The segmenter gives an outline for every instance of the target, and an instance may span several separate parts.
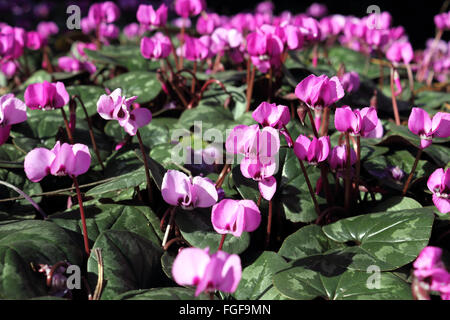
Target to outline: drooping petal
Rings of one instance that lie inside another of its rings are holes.
[[[184,205],[188,206],[192,201],[191,196],[191,184],[187,175],[183,173],[176,170],[168,170],[164,175],[161,187],[161,191],[163,199],[169,204],[175,206]]]
[[[50,167],[50,173],[57,176],[70,174],[75,171],[75,156],[72,149],[72,146],[66,143],[64,143],[58,147],[51,150],[55,153],[55,158]]]
[[[345,107],[338,108],[336,109],[335,114],[335,120],[334,118],[335,126],[336,130],[337,130],[341,132],[353,132],[355,125],[356,118],[352,110],[349,106],[343,106]]]
[[[258,125],[249,126],[243,125],[235,126],[228,136],[226,142],[225,146],[228,153],[237,154],[244,154],[246,150],[245,149],[246,145],[248,145],[248,140],[254,139],[254,135],[259,131]]]
[[[53,102],[52,107],[54,108],[58,108],[62,107],[68,103],[70,99],[68,92],[66,91],[64,83],[60,82],[56,82],[56,84],[52,84],[55,86],[56,91],[52,102]]]
[[[197,248],[186,248],[181,250],[176,257],[172,266],[172,274],[173,278],[177,284],[184,286],[185,285],[197,285],[200,281],[203,276],[208,265],[210,261],[210,257],[207,251]]]
[[[140,107],[142,108],[137,108],[132,111],[130,117],[134,117],[134,121],[136,122],[137,128],[140,128],[150,123],[152,119],[152,115],[150,111],[146,108]]]
[[[432,122],[427,112],[424,110],[420,108],[413,108],[410,115],[408,122],[408,127],[411,132],[417,135],[421,135],[426,134],[430,131],[432,126]]]
[[[294,145],[294,152],[298,158],[302,160],[306,160],[308,155],[309,145],[310,147],[311,141],[306,136],[302,135],[300,135],[297,139]]]
[[[192,187],[192,195],[196,198],[192,200],[194,207],[206,208],[210,207],[216,203],[218,199],[218,194],[214,184],[208,179],[197,176],[193,178]]]
[[[444,214],[450,213],[450,199],[437,196],[435,193],[432,198],[434,204],[439,211]]]
[[[364,135],[370,132],[375,129],[378,124],[379,120],[378,118],[376,109],[373,107],[366,108],[368,107],[364,108],[360,111],[360,113],[362,118],[360,130],[360,135]]]
[[[438,137],[445,138],[450,137],[450,113],[447,113],[439,112],[433,117],[432,122],[432,133],[434,137]]]
[[[26,105],[22,101],[10,94],[1,98],[6,97],[6,99],[2,99],[0,102],[3,113],[3,121],[0,121],[2,125],[6,126],[23,122],[27,120]]]
[[[220,291],[231,293],[235,292],[238,286],[242,276],[242,269],[240,257],[235,254],[231,254],[228,258],[223,266],[222,271],[222,280],[218,288]]]
[[[212,207],[211,219],[214,230],[220,234],[224,234],[228,233],[235,232],[237,227],[236,225],[236,221],[239,214],[243,215],[244,211],[244,206],[239,205],[239,201],[230,199],[224,199]],[[242,233],[243,226],[240,227]]]
[[[34,83],[36,84],[31,84],[26,88],[24,96],[25,102],[27,106],[31,109],[37,109],[41,106],[45,106],[47,99],[48,101],[48,96],[46,90],[44,90],[44,85],[41,83]]]
[[[34,182],[40,182],[44,177],[50,173],[50,167],[52,163],[55,158],[55,154],[49,150],[44,148],[36,148],[29,152],[26,156],[24,162],[24,169],[28,179]]]
[[[102,118],[106,120],[110,120],[113,119],[114,106],[114,102],[112,98],[105,94],[101,96],[100,97],[97,103],[97,111]]]
[[[444,176],[444,169],[440,168],[436,170],[429,176],[427,183],[427,186],[430,191],[434,193],[436,192],[440,192],[441,190],[442,181]]]
[[[91,162],[91,157],[88,146],[87,146],[83,144],[74,144],[72,147],[73,152],[75,156],[74,162],[74,166],[70,173],[69,174],[76,176],[83,174],[89,170]]]
[[[270,201],[274,195],[276,191],[277,185],[276,179],[272,176],[271,176],[262,180],[258,183],[258,187],[262,197],[267,200]]]
[[[329,136],[323,136],[325,137],[321,137],[318,139],[320,143],[320,148],[317,157],[318,162],[320,162],[325,161],[328,157],[330,150],[330,140]]]
[[[248,232],[252,232],[256,230],[259,226],[261,222],[261,214],[259,209],[255,202],[251,200],[240,200],[240,205],[244,207],[244,218],[245,224],[244,231]]]

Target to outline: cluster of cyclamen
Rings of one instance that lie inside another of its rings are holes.
[[[168,170],[164,176],[161,188],[163,199],[174,208],[179,207],[185,210],[191,210],[195,208],[212,208],[211,220],[214,228],[219,234],[225,235],[229,233],[237,237],[241,236],[243,232],[251,232],[257,229],[261,220],[260,212],[256,204],[250,200],[240,200],[224,199],[217,203],[219,197],[214,183],[207,178],[197,176],[192,178],[181,172],[174,170]],[[222,243],[217,252],[210,256],[208,247],[204,250],[196,248],[190,248],[182,249],[175,260],[172,269],[173,276],[177,284],[197,286],[196,296],[205,291],[209,292],[219,290],[226,292],[234,292],[240,282],[242,270],[240,258],[235,254],[229,254],[221,250]]]
[[[19,67],[19,59],[24,53],[25,49],[35,50],[44,49],[50,36],[58,33],[58,26],[53,22],[44,22],[39,23],[36,31],[26,31],[22,28],[18,27],[12,27],[4,23],[0,23],[0,71],[7,76],[6,77],[11,78],[15,74]],[[47,66],[43,65],[44,69]]]
[[[450,274],[446,269],[441,259],[442,253],[442,249],[431,246],[426,246],[421,252],[413,265],[414,269],[414,277],[417,279],[420,289],[413,286],[413,292],[417,295],[424,291],[427,293],[416,298],[426,299],[430,300],[429,293],[431,291],[436,292],[440,294],[442,300],[450,300]]]
[[[118,37],[120,32],[119,28],[112,23],[119,19],[120,15],[120,10],[114,2],[110,1],[105,2],[97,3],[92,4],[89,9],[88,16],[82,19],[81,20],[81,27],[83,33],[88,34],[94,31],[96,35],[97,39],[103,43],[108,44],[110,39],[114,39]]]

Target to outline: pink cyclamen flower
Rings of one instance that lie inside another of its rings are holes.
[[[339,80],[336,76],[329,78],[326,75],[316,76],[312,74],[311,75],[302,80],[297,86],[295,90],[295,95],[304,102],[311,108],[319,108],[328,107],[344,97],[344,90]]]
[[[54,22],[50,21],[49,22],[43,21],[37,25],[37,31],[44,39],[48,39],[48,37],[52,35],[57,34],[59,30],[58,26]]]
[[[328,11],[327,7],[325,5],[318,3],[313,3],[307,8],[306,13],[311,16],[316,18],[320,18],[326,15],[327,15]]]
[[[135,23],[131,23],[124,27],[123,31],[125,36],[129,39],[133,39],[141,35],[143,30],[139,24]]]
[[[442,30],[446,30],[450,29],[450,11],[448,12],[444,12],[435,16],[434,19],[435,24],[438,29]]]
[[[197,176],[192,179],[182,172],[175,170],[168,170],[165,174],[163,178],[161,189],[163,199],[169,204],[175,206],[179,206],[186,210],[191,210],[197,207],[204,208],[210,207],[216,203],[218,199],[217,191],[213,182],[209,179]]]
[[[199,16],[198,21],[197,19],[196,30],[197,30],[199,34],[203,35],[207,34],[211,34],[215,29],[217,27],[220,25],[220,18],[218,14],[214,13],[207,13],[207,14]]]
[[[89,170],[91,159],[88,146],[81,144],[76,144],[72,145],[65,143],[61,144],[59,140],[51,151],[45,148],[38,148],[34,149],[27,154],[24,161],[24,168],[28,179],[34,182],[38,182],[49,174],[56,176],[63,176],[67,175],[72,176],[77,176],[83,174]]]
[[[251,57],[252,62],[261,72],[265,73],[269,70],[271,66],[276,68],[281,65],[281,55],[284,48],[282,40],[273,32],[268,32],[269,30],[265,30],[259,29],[258,31],[250,33],[247,37],[247,50]]]
[[[247,178],[252,179],[258,182],[258,186],[262,197],[267,200],[271,200],[276,191],[277,184],[276,179],[272,176],[276,173],[277,167],[276,157],[280,147],[280,143],[278,131],[271,127],[266,127],[261,130],[257,124],[251,126],[241,125],[236,126],[227,138],[225,145],[227,152],[234,154],[240,154],[245,155],[240,164],[240,169],[243,176]]]
[[[175,10],[178,15],[184,18],[187,18],[191,16],[195,16],[201,13],[201,11],[205,9],[206,8],[206,4],[204,0],[175,0]]]
[[[414,56],[413,48],[409,42],[394,42],[389,48],[386,54],[386,56],[392,63],[397,64],[401,62],[402,62],[407,65],[408,64],[413,60]]]
[[[9,136],[10,132],[11,125],[26,121],[27,120],[26,105],[19,99],[15,98],[13,94],[8,94],[0,97],[0,145],[6,142]]]
[[[209,292],[219,290],[224,292],[233,293],[237,288],[241,279],[242,273],[241,261],[238,255],[234,254],[229,254],[223,251],[218,251],[210,256],[208,247],[204,250],[197,248],[186,248],[177,254],[172,267],[172,276],[176,283],[183,286],[196,286],[195,297],[204,292]]]
[[[365,135],[375,129],[379,121],[375,107],[367,107],[360,110],[358,109],[353,110],[348,106],[344,106],[336,109],[335,116],[335,126],[338,131],[343,132],[348,132],[354,135]]]
[[[446,170],[439,168],[432,173],[429,178],[427,184],[428,188],[433,194],[433,202],[437,208],[440,212],[445,214],[450,212],[450,168],[446,169]]]
[[[207,58],[210,52],[209,47],[203,42],[201,38],[196,38],[185,35],[184,38],[185,43],[180,49],[181,53],[187,60],[194,61],[205,60],[203,59]]]
[[[105,2],[92,4],[89,9],[88,16],[89,20],[93,22],[93,23],[97,25],[103,22],[111,23],[117,20],[120,16],[120,10],[114,2],[110,1]]]
[[[346,73],[341,77],[339,79],[345,92],[349,93],[354,92],[355,92],[359,89],[360,85],[360,80],[359,76],[357,72],[352,71],[347,73]]]
[[[318,139],[314,137],[312,141],[307,137],[301,134],[297,139],[294,145],[294,152],[299,159],[305,161],[305,160],[312,164],[317,164],[317,163],[325,161],[328,157],[330,149],[330,141],[329,136],[325,136]]]
[[[430,146],[432,142],[433,137],[437,137],[446,138],[450,136],[450,114],[441,112],[436,113],[432,120],[427,112],[420,108],[413,108],[410,115],[408,122],[408,127],[411,132],[419,136],[421,140],[420,144],[420,148],[424,149]]]
[[[286,130],[285,126],[289,123],[290,119],[290,112],[288,107],[283,105],[276,105],[275,103],[271,104],[266,102],[263,102],[253,111],[252,116],[255,121],[259,123],[263,126],[269,126],[279,130],[285,137],[287,142],[289,146],[293,146],[293,142],[290,137]]]
[[[97,111],[100,115],[100,116],[106,120],[117,120],[127,133],[132,136],[136,135],[138,129],[150,123],[152,119],[152,115],[149,109],[143,108],[136,108],[131,110],[132,103],[138,98],[136,96],[128,98],[122,96],[122,92],[120,88],[116,88],[111,94],[107,95],[105,94],[100,97],[97,103]]]
[[[345,145],[338,146],[340,145],[336,146],[332,149],[329,161],[330,166],[333,170],[337,171],[341,171],[345,169],[346,167],[347,158],[346,147]],[[350,165],[354,165],[355,164],[357,160],[357,156],[355,151],[351,148],[350,151]]]
[[[163,59],[169,56],[172,49],[172,47],[170,39],[160,33],[158,33],[151,38],[146,37],[142,37],[140,47],[142,56],[147,59]]]
[[[220,234],[225,234],[230,233],[237,237],[241,236],[243,232],[251,232],[257,229],[261,221],[261,215],[258,206],[251,200],[240,200],[224,199],[212,207],[212,211],[211,218],[214,229]]]
[[[155,12],[152,5],[140,4],[137,11],[136,15],[138,20],[140,24],[147,26],[163,27],[166,25],[168,13],[168,9],[166,5],[162,4]]]
[[[31,109],[39,109],[48,110],[52,109],[61,108],[69,102],[69,95],[65,88],[64,83],[60,82],[52,83],[45,81],[43,83],[39,83],[31,84],[26,88],[24,96],[26,105]]]
[[[38,32],[34,31],[29,31],[31,32],[27,32],[26,45],[27,48],[33,50],[38,50],[42,47],[44,43],[44,39],[42,37]]]

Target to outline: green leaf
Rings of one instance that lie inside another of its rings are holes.
[[[420,252],[428,243],[434,218],[433,213],[426,209],[421,208],[390,212],[386,212],[363,215],[345,219],[323,227],[320,231],[318,227],[305,227],[285,239],[279,254],[290,259],[298,259],[309,255],[322,253],[344,255],[351,258],[346,266],[347,269],[364,271],[371,265],[377,265],[381,271],[394,270],[414,260]],[[315,239],[307,241],[305,239]]]
[[[276,300],[284,298],[273,285],[272,278],[275,273],[281,270],[286,269],[289,265],[286,261],[274,252],[266,251],[259,256],[257,260],[243,270],[241,280],[237,289],[234,295],[237,300]]]
[[[195,290],[190,288],[170,287],[166,288],[156,288],[144,290],[136,290],[127,292],[115,298],[115,300],[192,300],[196,300],[200,298],[194,298]]]
[[[201,210],[197,208],[197,209],[190,211],[177,210],[175,218],[176,224],[179,228],[184,239],[192,246],[203,249],[209,247],[211,253],[217,251],[222,235],[217,233],[213,228],[211,220],[211,214],[210,210]],[[245,232],[239,238],[232,235],[227,235],[223,247],[223,251],[230,253],[240,254],[246,250],[249,245],[250,239],[250,235]]]
[[[77,265],[81,265],[83,258],[83,252],[81,248],[78,244],[67,231],[53,223],[47,221],[33,220],[27,221],[0,221],[0,297],[7,299],[27,299],[39,296],[44,296],[48,294],[45,282],[45,276],[33,271],[30,264],[47,264],[52,265],[61,261],[67,261],[72,264]]]
[[[209,129],[214,128],[224,133],[226,129],[231,129],[238,124],[234,122],[234,117],[230,110],[223,108],[220,104],[213,106],[201,104],[194,108],[185,110],[180,117],[176,128],[181,128],[189,130],[193,125],[194,127],[196,120],[202,127],[202,131],[204,132]]]
[[[101,95],[106,94],[106,91],[102,87],[90,85],[74,85],[66,88],[68,92],[71,96],[76,95],[80,96],[80,97],[83,102],[89,116],[97,115],[97,103]],[[85,119],[85,114],[79,101],[76,100],[77,104],[76,113],[77,119]]]
[[[106,280],[101,297],[102,300],[115,299],[119,295],[131,290],[144,289],[150,288],[156,285],[161,278],[160,261],[162,250],[150,241],[132,232],[115,230],[109,230],[101,233],[94,245],[93,249],[98,248],[102,248],[102,255],[104,266],[104,279]],[[96,257],[92,250],[91,256],[88,261],[87,268],[89,273],[88,277],[92,287],[95,287],[98,275],[98,269]]]
[[[422,208],[422,205],[414,199],[406,197],[395,196],[388,199],[375,206],[371,211],[374,212],[392,212],[410,209]]]
[[[111,79],[105,82],[104,85],[112,91],[118,88],[122,88],[122,94],[128,97],[137,96],[136,103],[144,103],[148,102],[152,100],[158,95],[161,90],[161,85],[156,76],[156,73],[154,73],[143,71],[133,71],[131,72],[125,73]]]
[[[129,231],[139,235],[151,241],[158,247],[163,236],[159,228],[159,219],[149,207],[145,206],[128,206],[116,204],[106,204],[102,205],[88,205],[84,207],[88,237],[93,243],[97,239],[101,232],[108,230],[116,230]],[[48,219],[54,222],[64,228],[73,231],[82,235],[82,226],[79,209],[77,208],[72,210],[54,214]]]

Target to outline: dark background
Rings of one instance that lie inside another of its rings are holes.
[[[327,0],[315,1],[326,4],[329,10],[329,14],[353,15],[359,17],[365,16],[367,9],[370,5],[378,5],[382,11],[389,11],[393,18],[393,26],[401,25],[405,28],[414,48],[423,48],[427,39],[435,37],[435,28],[433,18],[441,10],[444,0],[425,0],[418,1],[396,0]],[[89,4],[99,1],[79,0],[56,0],[40,1],[18,0],[0,0],[0,21],[6,22],[12,25],[19,25],[29,30],[35,28],[37,22],[44,20],[55,20],[61,27],[65,22],[67,5],[76,4],[80,6],[83,17],[87,15]],[[244,11],[252,11],[260,1],[250,0],[206,0],[210,10],[222,14],[229,15]],[[172,0],[143,1],[135,0],[121,0],[115,1],[122,9],[122,14],[118,25],[122,26],[132,22],[136,22],[136,11],[139,3],[146,3],[158,6],[162,1],[168,3]],[[276,15],[287,9],[294,13],[304,12],[314,0],[300,1],[274,0]],[[45,18],[39,17],[36,13],[41,3],[48,3],[50,10]],[[450,31],[444,34],[444,40],[449,40]],[[171,9],[169,19],[175,18],[175,13]]]

